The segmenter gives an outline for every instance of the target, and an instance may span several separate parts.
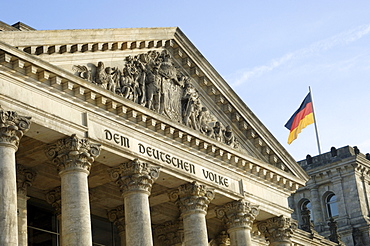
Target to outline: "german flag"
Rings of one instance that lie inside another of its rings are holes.
[[[308,93],[304,100],[297,111],[294,113],[285,125],[286,128],[290,130],[290,133],[288,139],[288,144],[290,144],[297,138],[299,133],[307,126],[313,123],[314,123],[313,107],[312,102],[311,93]]]

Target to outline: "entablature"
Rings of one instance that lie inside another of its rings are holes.
[[[113,96],[111,92],[93,85],[63,70],[44,62],[38,58],[30,57],[23,53],[16,52],[13,48],[6,45],[1,45],[0,64],[10,70],[27,78],[27,82],[45,86],[50,88],[50,92],[62,94],[76,102],[79,102],[97,112],[104,114],[115,115],[116,118],[138,124],[150,130],[155,134],[173,139],[182,144],[186,144],[190,147],[203,152],[229,166],[261,178],[271,180],[280,187],[293,191],[303,184],[301,180],[288,173],[273,166],[266,165],[263,161],[253,158],[233,149],[226,145],[216,141],[183,126],[175,124],[166,118],[149,111],[145,108],[136,104],[133,102],[117,96]],[[278,157],[273,155],[270,159],[278,162]],[[251,128],[249,131],[252,136],[257,136]],[[242,125],[248,125],[247,121],[242,121]],[[248,128],[243,131],[248,136]],[[263,142],[256,140],[257,144]]]

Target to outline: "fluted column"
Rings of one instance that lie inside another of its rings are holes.
[[[174,202],[179,206],[183,220],[184,232],[184,246],[201,246],[208,245],[208,238],[207,233],[206,218],[205,218],[210,201],[214,199],[214,191],[196,182],[181,185],[177,190],[170,192],[170,200]]]
[[[84,245],[88,246],[92,244],[90,209],[88,183],[88,177],[93,160],[100,154],[100,146],[95,144],[90,144],[89,140],[77,138],[75,134],[71,136],[60,140],[53,145],[49,145],[46,154],[58,168],[61,179],[61,216],[62,226],[61,230],[63,236],[62,245],[75,246]]]
[[[291,240],[291,236],[298,226],[297,222],[292,220],[293,219],[282,217],[284,216],[281,216],[277,217],[271,218],[259,223],[258,226],[259,231],[264,234],[267,241],[269,241],[271,246],[291,246],[292,244]]]
[[[15,154],[18,148],[20,139],[29,128],[30,126],[30,117],[23,117],[12,111],[5,111],[0,107],[0,245],[5,246],[18,246],[17,195],[16,168]]]
[[[259,214],[258,206],[253,206],[248,202],[244,200],[238,200],[240,201],[235,201],[225,204],[222,208],[216,209],[217,217],[225,221],[230,237],[231,246],[248,246],[252,245],[251,236],[251,231],[255,217]]]
[[[30,169],[25,169],[22,165],[16,164],[17,190],[17,196],[18,218],[18,246],[28,246],[27,227],[27,201],[30,197],[27,197],[27,187],[31,186],[36,174]]]
[[[151,190],[153,184],[159,175],[159,167],[152,166],[147,163],[143,163],[136,159],[135,160],[121,164],[119,167],[111,169],[111,177],[120,187],[124,200],[126,232],[126,244],[129,245],[152,246],[153,242],[151,226],[151,222],[149,201],[149,197]]]
[[[314,222],[314,228],[317,232],[321,232],[323,231],[325,226],[323,213],[322,212],[321,205],[321,201],[317,186],[312,186],[310,189],[311,197],[311,201],[312,214]]]
[[[124,208],[123,205],[121,205],[112,210],[108,211],[108,217],[109,221],[113,223],[116,227],[120,236],[121,246],[126,246],[125,224]]]

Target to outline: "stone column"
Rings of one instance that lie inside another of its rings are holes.
[[[20,139],[30,126],[30,117],[23,117],[12,111],[5,111],[0,107],[0,245],[5,246],[18,246],[17,196],[16,171],[15,153],[18,148]]]
[[[314,187],[310,187],[311,198],[310,203],[311,201],[311,207],[314,223],[314,228],[317,232],[321,232],[325,230],[324,215],[323,217],[321,202],[322,204],[322,201],[318,192],[318,187],[316,186],[312,186]]]
[[[136,160],[121,164],[119,167],[111,169],[111,177],[120,187],[124,199],[126,234],[126,244],[129,245],[152,246],[153,242],[151,226],[149,199],[150,192],[153,184],[159,175],[159,167],[150,166],[149,164],[140,162],[137,158]]]
[[[110,222],[111,222],[117,227],[120,238],[121,244],[121,246],[126,246],[125,224],[124,208],[123,205],[121,206],[119,206],[114,209],[110,210],[107,215]]]
[[[282,216],[277,217],[271,218],[259,223],[258,226],[259,231],[264,234],[267,241],[269,241],[271,246],[290,246],[292,245],[291,238],[292,233],[296,230],[298,226],[297,222],[290,219],[291,218],[286,218]]]
[[[184,246],[201,246],[208,245],[208,238],[207,233],[206,218],[205,218],[210,201],[214,199],[214,191],[211,189],[205,187],[205,185],[201,185],[196,182],[188,183],[181,186],[177,190],[170,192],[170,200],[174,202],[179,206],[183,220],[184,234]]]
[[[175,220],[177,221],[168,221],[160,225],[155,226],[154,229],[154,233],[160,243],[161,246],[182,246],[183,238],[184,238],[183,229],[183,225],[182,227],[183,222],[179,220]]]
[[[258,206],[249,205],[251,204],[243,199],[231,202],[223,206],[222,208],[216,209],[216,213],[217,217],[225,221],[230,237],[231,246],[252,246],[251,231],[255,217],[259,214]]]
[[[90,209],[88,183],[88,177],[93,160],[100,154],[100,146],[95,144],[90,144],[89,140],[77,138],[75,134],[71,136],[60,140],[53,145],[49,145],[46,154],[58,168],[61,179],[61,216],[62,226],[61,230],[63,237],[62,241],[63,245],[73,246],[84,245],[88,246],[92,244]]]
[[[27,201],[30,197],[27,197],[27,187],[31,186],[36,174],[32,170],[24,168],[23,166],[18,164],[16,166],[17,188],[17,196],[18,218],[18,246],[28,246],[28,241],[27,234],[28,236],[27,223]]]

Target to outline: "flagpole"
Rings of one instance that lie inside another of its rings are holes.
[[[318,148],[319,155],[321,155],[321,149],[320,144],[318,131],[317,122],[315,114],[313,99],[312,90],[311,92],[311,88],[309,85],[309,90],[311,98],[312,103],[312,107],[314,122],[315,129],[316,135],[317,144]]]

